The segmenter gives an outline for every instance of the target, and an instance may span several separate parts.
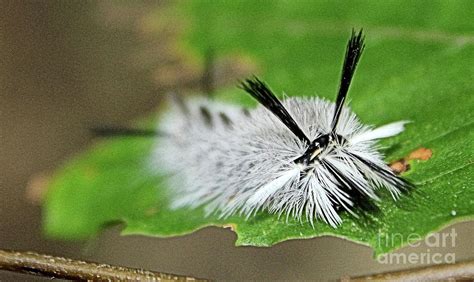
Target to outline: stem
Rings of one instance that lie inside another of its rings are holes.
[[[21,252],[0,250],[0,270],[4,270],[35,275],[39,275],[54,278],[81,280],[110,280],[114,281],[121,280],[166,281],[207,281],[190,277],[131,268],[81,261],[30,252]]]
[[[418,268],[400,271],[383,273],[367,276],[363,276],[351,278],[342,278],[341,281],[368,281],[366,280],[382,281],[442,281],[450,279],[470,279],[474,278],[474,261],[467,261],[454,264],[441,264]]]

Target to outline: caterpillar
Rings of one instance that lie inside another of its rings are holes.
[[[172,208],[188,207],[195,208],[203,206],[207,215],[217,213],[221,219],[236,214],[248,219],[261,211],[290,217],[313,224],[319,219],[335,228],[342,223],[340,212],[345,211],[357,216],[356,210],[371,211],[378,209],[375,202],[380,201],[378,190],[385,187],[395,201],[413,185],[393,173],[385,163],[377,145],[377,140],[397,135],[402,132],[407,121],[399,121],[378,127],[362,124],[354,113],[344,104],[353,77],[365,45],[363,31],[355,32],[353,29],[346,48],[339,89],[335,103],[316,97],[307,98],[293,97],[279,100],[267,84],[255,76],[240,82],[239,87],[259,103],[253,110],[204,98],[196,98],[185,101],[176,98],[162,117],[157,131],[160,135],[152,156],[152,161],[157,170],[166,173]]]
[[[378,139],[390,137],[402,132],[407,121],[399,121],[376,128],[362,124],[354,113],[344,105],[352,78],[365,46],[365,37],[361,29],[357,34],[353,29],[346,48],[339,90],[335,103],[318,97],[306,98],[293,97],[280,101],[269,87],[256,76],[240,82],[240,88],[252,96],[259,104],[255,109],[248,109],[204,99],[195,99],[188,101],[175,101],[160,123],[159,132],[165,132],[167,137],[160,138],[153,155],[153,160],[160,169],[170,174],[168,179],[173,208],[204,206],[207,214],[217,212],[221,218],[236,214],[248,218],[260,211],[291,216],[299,220],[306,220],[312,224],[319,219],[336,228],[342,221],[338,211],[344,210],[354,214],[353,208],[368,210],[377,208],[373,201],[380,201],[377,191],[380,187],[387,189],[395,200],[411,187],[410,183],[394,174],[384,162],[376,143]]]

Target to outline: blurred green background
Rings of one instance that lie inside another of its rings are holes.
[[[364,26],[396,34],[391,25],[400,27],[410,35],[422,39],[430,36],[442,41],[456,35],[465,35],[472,41],[473,26],[468,1],[444,7],[448,2],[419,1],[415,3],[398,1],[355,1],[348,10],[346,1],[340,1],[341,10],[334,9],[334,3],[319,2],[318,14],[301,9],[272,9],[289,2],[260,1],[250,8],[248,2],[232,1],[219,2],[235,13],[219,13],[218,6],[209,1],[152,2],[118,2],[2,1],[0,12],[0,115],[3,121],[0,125],[0,159],[2,176],[0,181],[0,248],[45,252],[50,254],[216,279],[323,279],[336,279],[344,275],[356,275],[414,266],[380,264],[373,260],[371,249],[335,238],[288,241],[271,248],[234,247],[235,235],[227,229],[208,228],[186,236],[167,239],[146,238],[138,236],[120,237],[118,228],[107,230],[95,239],[84,242],[69,242],[46,240],[41,233],[41,184],[53,170],[93,142],[86,126],[101,124],[124,124],[146,112],[153,112],[166,91],[173,90],[189,93],[200,91],[205,49],[211,47],[217,51],[238,55],[216,60],[216,69],[222,74],[216,78],[219,87],[231,86],[235,79],[251,72],[264,73],[272,66],[259,64],[255,58],[263,57],[278,58],[270,46],[258,46],[258,38],[243,37],[239,30],[257,29],[274,31],[277,45],[279,32],[291,32],[295,37],[294,44],[306,44],[297,37],[305,32],[305,18],[319,17],[320,26],[311,27],[323,33],[327,30],[345,30],[353,26]],[[303,68],[296,73],[269,73],[274,89],[298,89],[298,78],[329,76],[323,81],[334,80],[333,84],[322,85],[317,83],[306,89],[331,97],[336,89],[339,66],[338,60],[332,68],[317,74],[307,73]],[[474,251],[471,241],[474,228],[472,222],[454,225],[458,234],[456,247],[437,251],[455,253],[458,260],[472,258]],[[242,16],[253,17],[252,8],[266,9],[269,15],[261,20],[262,26],[247,26]],[[283,31],[271,27],[281,17],[301,19]],[[329,60],[318,51],[329,46],[308,46],[308,57],[314,60]],[[281,54],[281,60],[274,61],[295,69],[300,62],[291,60],[287,54]],[[24,280],[30,277],[0,272],[0,280]],[[244,55],[236,46],[254,46],[257,53]],[[403,252],[422,252],[426,245],[415,248],[403,248]],[[380,77],[390,77],[390,69],[381,69]],[[215,37],[224,30],[228,31],[226,39]],[[446,13],[426,13],[427,5],[430,11],[441,9]],[[196,14],[192,22],[182,15]],[[213,25],[211,21],[224,22],[228,25]],[[429,51],[431,42],[428,38],[426,45]]]

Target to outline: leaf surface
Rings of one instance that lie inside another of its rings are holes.
[[[474,215],[473,159],[474,145],[474,64],[474,23],[468,13],[474,8],[471,1],[420,1],[414,2],[392,1],[362,1],[317,3],[301,1],[290,2],[242,1],[195,1],[178,3],[172,16],[186,19],[188,28],[182,44],[197,54],[204,54],[210,47],[220,54],[244,54],[253,58],[258,65],[264,80],[278,93],[290,96],[320,96],[335,99],[346,40],[352,27],[363,27],[367,36],[366,47],[349,93],[351,107],[365,123],[379,125],[400,120],[413,121],[400,136],[383,141],[387,162],[399,159],[421,147],[429,148],[434,154],[428,161],[410,161],[410,170],[402,175],[416,184],[416,193],[395,203],[385,194],[380,205],[383,214],[375,216],[369,215],[369,220],[356,219],[343,213],[343,225],[336,230],[319,221],[313,229],[309,224],[262,213],[247,221],[239,217],[224,219],[204,216],[202,209],[169,210],[166,184],[150,167],[150,154],[156,140],[125,138],[100,143],[69,163],[56,174],[50,186],[45,208],[44,227],[49,235],[62,238],[83,238],[95,235],[106,223],[121,222],[125,223],[124,234],[142,234],[161,237],[186,234],[207,226],[229,226],[238,234],[237,245],[268,246],[290,239],[309,238],[326,235],[338,236],[373,247],[377,254],[383,254],[406,244],[410,234],[425,235],[457,221],[471,219]],[[254,101],[237,88],[219,90],[218,99],[253,106]]]

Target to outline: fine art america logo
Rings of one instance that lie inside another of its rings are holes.
[[[382,256],[377,260],[383,264],[430,264],[455,263],[455,253],[452,251],[456,244],[456,239],[457,233],[453,227],[450,232],[436,233],[431,234],[422,241],[423,237],[416,233],[412,233],[407,237],[406,237],[399,233],[387,234],[378,234],[378,242],[379,247],[387,247],[403,245],[407,245],[411,247],[418,247],[422,246],[427,248],[417,251],[411,251],[409,248],[406,252],[400,253],[390,253]]]

